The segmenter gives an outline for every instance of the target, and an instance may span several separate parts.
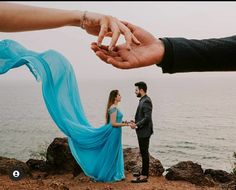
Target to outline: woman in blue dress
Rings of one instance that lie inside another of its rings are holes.
[[[116,171],[114,175],[113,180],[117,181],[121,180],[125,178],[124,171],[124,161],[123,157],[122,140],[122,127],[131,125],[127,122],[123,122],[122,120],[123,116],[122,112],[118,109],[118,104],[121,100],[121,96],[118,90],[112,90],[109,95],[106,112],[106,124],[111,124],[111,127],[113,127],[112,132],[112,137],[114,145],[111,145],[111,147],[116,146],[120,147],[119,148],[116,154],[117,154],[116,167]]]
[[[121,99],[119,91],[115,90],[110,93],[107,109],[107,124],[97,127],[93,127],[88,120],[84,111],[80,96],[77,82],[72,65],[70,63],[62,54],[53,50],[49,50],[41,53],[29,50],[17,42],[12,40],[2,40],[0,43],[0,74],[4,74],[10,70],[22,66],[26,65],[37,80],[42,83],[42,95],[49,113],[57,126],[67,137],[69,146],[72,154],[86,175],[97,181],[104,182],[112,182],[119,181],[125,178],[124,173],[124,165],[122,144],[121,140],[122,134],[121,127],[131,125],[122,121],[123,114],[119,110],[117,106]]]

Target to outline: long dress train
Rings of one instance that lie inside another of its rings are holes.
[[[17,42],[9,39],[0,41],[0,74],[3,74],[10,70],[21,66],[26,65],[37,80],[42,82],[42,92],[45,103],[49,113],[60,130],[67,136],[70,149],[72,154],[83,170],[86,175],[97,181],[109,182],[118,181],[124,178],[124,166],[122,145],[121,138],[121,128],[113,128],[110,123],[106,125],[95,127],[91,126],[85,115],[80,98],[79,91],[75,75],[72,67],[68,60],[62,55],[54,50],[50,50],[40,53],[32,51],[27,49]]]

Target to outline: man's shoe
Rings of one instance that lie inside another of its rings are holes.
[[[141,183],[148,182],[148,180],[149,179],[145,178],[140,179],[140,177],[138,177],[131,180],[132,183]]]
[[[139,177],[141,175],[140,172],[134,172],[133,175],[135,177]]]

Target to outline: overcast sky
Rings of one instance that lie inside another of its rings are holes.
[[[88,2],[22,2],[24,4],[52,8],[85,10],[112,15],[120,19],[128,21],[144,28],[157,37],[185,37],[191,39],[217,38],[235,35],[236,31],[236,26],[235,22],[236,14],[236,2],[146,2],[98,2],[94,1]],[[65,27],[55,29],[14,33],[0,33],[0,39],[11,39],[16,40],[31,50],[41,52],[50,49],[54,49],[60,52],[69,59],[73,66],[78,79],[97,78],[114,78],[118,79],[125,78],[155,78],[169,76],[168,74],[163,74],[160,68],[154,65],[149,67],[129,70],[120,70],[104,63],[98,59],[90,48],[90,43],[96,41],[96,37],[89,35],[81,29],[76,27]],[[19,79],[26,80],[33,79],[26,67],[23,67],[9,72],[7,74],[0,76],[0,79],[5,80]],[[207,73],[207,75],[227,75],[235,73]],[[180,75],[206,75],[206,73],[189,73],[187,74],[177,74]],[[109,40],[107,38],[104,43],[108,44]],[[119,42],[123,42],[122,38]]]

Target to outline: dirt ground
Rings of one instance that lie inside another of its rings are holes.
[[[220,190],[220,187],[200,187],[192,184],[188,182],[180,181],[169,181],[164,178],[166,177],[149,177],[148,183],[142,183],[136,184],[129,182],[133,178],[132,174],[126,174],[126,179],[122,181],[113,183],[109,183],[93,182],[82,174],[74,178],[72,174],[56,175],[48,176],[44,178],[40,178],[40,174],[42,177],[42,174],[36,172],[33,174],[34,178],[24,178],[18,181],[13,181],[7,176],[0,176],[0,190],[55,190],[114,190]]]

